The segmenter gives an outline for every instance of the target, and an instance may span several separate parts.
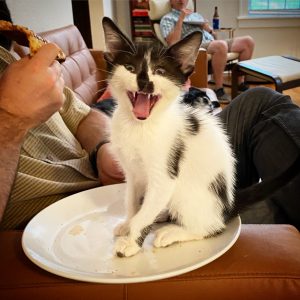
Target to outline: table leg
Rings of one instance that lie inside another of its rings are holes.
[[[238,64],[236,64],[233,66],[232,73],[232,78],[231,95],[232,99],[234,99],[238,94],[238,77],[239,77],[241,72],[240,72]]]

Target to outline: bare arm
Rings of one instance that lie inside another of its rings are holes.
[[[19,158],[20,150],[23,139],[26,133],[26,129],[22,128],[22,124],[16,124],[19,122],[14,122],[11,116],[4,111],[0,110],[0,146],[0,183],[1,181],[0,190],[0,221],[5,209],[14,181]]]
[[[182,29],[182,27],[185,16],[191,13],[192,13],[192,11],[188,9],[183,9],[175,26],[173,30],[166,38],[167,44],[170,45],[171,45],[177,42],[181,39]]]
[[[217,37],[216,33],[211,26],[210,26],[208,21],[206,19],[206,21],[203,26],[202,29],[207,31],[208,32],[216,39]]]
[[[14,180],[17,168],[21,146],[24,138],[28,130],[47,120],[50,116],[62,106],[63,102],[63,87],[64,83],[60,73],[60,67],[57,62],[53,62],[58,52],[58,48],[55,45],[49,44],[40,49],[38,53],[31,59],[25,58],[11,64],[3,74],[0,81],[0,183],[0,220],[1,220],[7,203]]]
[[[108,135],[110,118],[103,113],[97,110],[92,109],[88,116],[83,120],[81,122],[77,130],[76,137],[81,144],[84,149],[90,153],[96,146],[96,145],[102,141],[108,140]],[[97,153],[97,165],[100,183],[104,185],[119,183],[123,181],[124,177],[122,172],[119,168],[116,162],[113,158],[109,150],[109,144],[103,144],[99,149]]]

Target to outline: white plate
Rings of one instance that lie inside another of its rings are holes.
[[[198,26],[203,25],[206,23],[202,21],[184,21],[184,23],[191,25],[200,25]]]
[[[82,281],[108,283],[127,283],[151,281],[176,276],[191,271],[209,263],[225,253],[235,242],[239,236],[241,225],[239,217],[235,218],[227,227],[224,232],[216,237],[203,240],[175,244],[166,248],[154,248],[152,245],[154,234],[150,233],[145,241],[141,252],[131,258],[121,258],[113,256],[113,227],[123,219],[124,208],[123,203],[125,184],[119,184],[89,190],[65,198],[49,206],[34,217],[25,228],[22,239],[22,247],[28,258],[40,267],[52,273],[65,277]]]

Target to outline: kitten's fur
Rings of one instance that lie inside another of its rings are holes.
[[[117,106],[112,118],[111,138],[112,148],[126,176],[127,186],[126,196],[127,212],[127,219],[114,230],[117,237],[115,251],[118,256],[131,256],[139,251],[152,225],[163,211],[167,211],[172,221],[158,230],[153,244],[157,247],[165,247],[175,242],[202,239],[223,231],[227,221],[236,214],[234,203],[235,161],[226,135],[217,118],[209,114],[206,110],[188,105],[182,101],[182,87],[193,71],[202,36],[200,32],[194,33],[167,49],[160,45],[145,46],[136,47],[115,25],[109,18],[103,18],[103,25],[108,52],[106,56],[107,62],[113,66],[110,81],[110,89],[117,102]]]

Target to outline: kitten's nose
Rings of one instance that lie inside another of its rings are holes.
[[[146,93],[149,93],[150,94],[154,92],[154,86],[152,81],[144,80],[138,80],[138,83],[139,91]]]
[[[154,86],[153,82],[149,80],[148,71],[148,65],[146,60],[144,59],[141,65],[140,69],[137,74],[137,82],[140,93],[141,92],[150,94],[154,92]]]

